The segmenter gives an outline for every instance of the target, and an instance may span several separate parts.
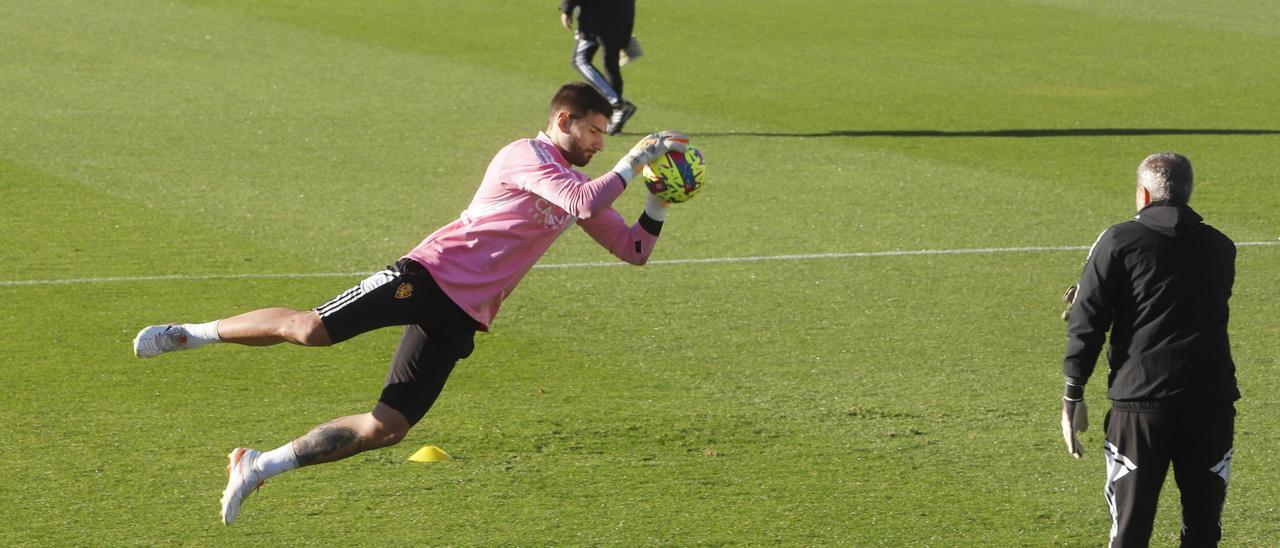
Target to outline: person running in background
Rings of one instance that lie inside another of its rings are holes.
[[[560,6],[562,27],[574,32],[573,15],[577,10],[578,29],[575,33],[575,48],[571,63],[576,70],[609,101],[612,111],[607,129],[609,135],[619,134],[637,109],[636,105],[625,99],[623,93],[623,80],[620,67],[620,54],[631,44],[635,13],[635,0],[563,0]],[[593,64],[594,55],[603,47],[603,75]]]

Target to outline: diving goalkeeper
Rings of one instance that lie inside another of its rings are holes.
[[[404,325],[404,334],[392,359],[380,398],[369,412],[334,419],[275,449],[265,452],[239,447],[229,453],[228,482],[221,499],[222,521],[233,524],[246,497],[268,478],[299,467],[339,460],[364,451],[397,444],[435,402],[456,362],[472,354],[475,331],[487,331],[501,304],[559,235],[575,224],[621,260],[642,266],[651,255],[666,217],[665,203],[651,195],[637,223],[630,226],[612,205],[640,169],[668,151],[686,151],[688,138],[676,132],[647,135],[606,174],[594,180],[573,168],[586,166],[602,149],[613,106],[596,90],[584,82],[563,85],[551,101],[547,128],[535,137],[516,140],[496,153],[469,207],[456,220],[435,231],[392,266],[373,275],[315,309],[263,308],[206,324],[152,325],[141,330],[133,341],[135,355],[145,358],[220,342],[264,347],[286,342],[306,346],[330,346],[377,328]]]

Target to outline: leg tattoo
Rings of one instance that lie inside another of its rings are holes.
[[[356,431],[349,427],[326,424],[318,427],[294,442],[294,449],[297,460],[300,466],[336,460],[358,453],[362,450],[362,441]]]

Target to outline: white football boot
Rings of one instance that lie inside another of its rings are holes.
[[[246,448],[236,448],[228,456],[229,462],[227,468],[228,482],[221,498],[221,512],[222,520],[225,525],[231,525],[236,519],[243,501],[253,492],[264,483],[258,479],[258,473],[253,466],[255,460],[262,454],[258,451]]]
[[[171,325],[155,325],[146,327],[139,332],[133,341],[134,354],[140,358],[150,358],[161,354],[185,349],[188,341],[188,334],[181,326],[169,324]]]

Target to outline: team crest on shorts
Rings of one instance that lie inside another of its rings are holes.
[[[395,299],[402,299],[409,298],[413,293],[413,285],[408,282],[404,282],[400,284],[395,293]]]

